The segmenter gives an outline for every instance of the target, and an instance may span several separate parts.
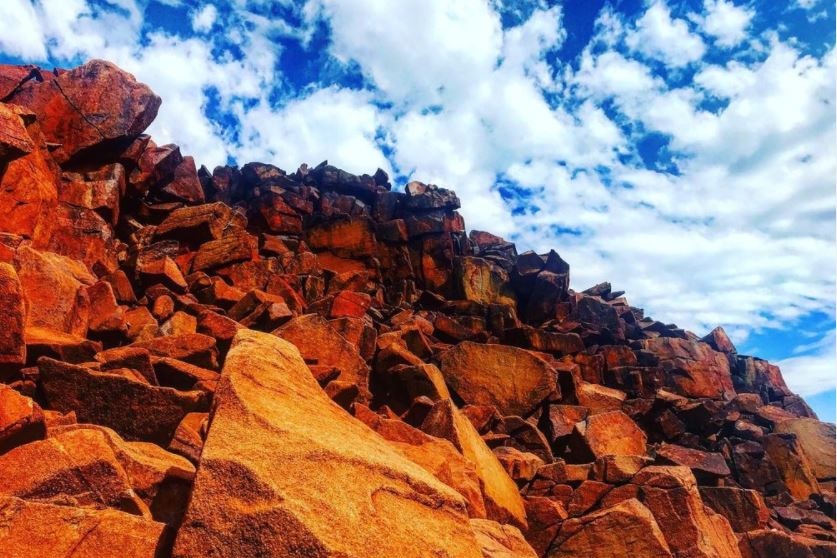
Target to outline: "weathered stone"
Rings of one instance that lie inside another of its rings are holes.
[[[370,221],[363,219],[357,219],[348,221],[336,221],[313,227],[307,230],[307,241],[313,250],[327,250],[338,256],[350,258],[355,257],[366,257],[372,255],[375,249],[375,238]]]
[[[136,82],[133,76],[121,70],[111,63],[100,60],[93,60],[77,68],[59,75],[54,79],[41,82],[30,81],[11,97],[11,102],[25,106],[36,113],[47,141],[61,145],[51,154],[61,164],[87,150],[134,137],[143,132],[156,116],[161,100],[146,86]]]
[[[740,556],[736,538],[727,520],[704,505],[700,497],[694,477],[688,468],[677,466],[666,467],[652,466],[645,468],[635,475],[631,482],[640,487],[640,500],[649,509],[656,519],[674,556],[679,557],[732,558]]]
[[[556,391],[556,372],[549,364],[525,350],[501,345],[486,345],[465,341],[441,355],[441,370],[449,387],[468,404],[494,405],[501,414],[526,416],[536,406]]]
[[[723,455],[719,453],[707,452],[677,445],[664,443],[657,450],[657,457],[664,463],[689,467],[698,478],[705,477],[724,477],[730,475],[730,470]]]
[[[438,555],[478,558],[481,553],[467,522],[464,503],[459,495],[390,447],[380,437],[344,412],[323,394],[294,347],[276,336],[244,330],[238,333],[226,361],[211,428],[204,447],[191,501],[176,541],[173,556],[327,556],[336,554],[373,557]],[[318,467],[311,467],[311,456],[317,456]]]
[[[640,456],[646,455],[646,435],[636,424],[633,420],[621,411],[610,411],[589,416],[583,421],[575,425],[570,444],[582,460],[586,454],[590,462],[605,455]]]
[[[580,337],[577,333],[558,333],[546,331],[527,326],[523,326],[504,331],[504,342],[520,347],[543,352],[556,353],[562,355],[574,353],[584,350],[584,344]]]
[[[733,487],[702,487],[699,490],[702,501],[716,512],[726,517],[735,533],[741,533],[764,528],[767,524],[770,514],[760,493],[754,490],[750,490]]]
[[[505,469],[511,478],[516,481],[528,481],[533,479],[539,468],[544,465],[544,461],[535,454],[527,452],[523,452],[513,447],[504,446],[493,449],[493,452]]]
[[[494,521],[482,519],[471,519],[470,523],[482,552],[483,558],[534,558],[538,556],[524,538],[519,529],[510,525],[502,525]]]
[[[0,262],[0,367],[7,365],[22,365],[26,363],[26,345],[24,335],[26,320],[26,311],[21,283],[14,268],[8,263]]]
[[[470,422],[455,406],[450,400],[441,400],[434,405],[424,420],[421,427],[428,434],[449,440],[474,466],[482,482],[483,492],[488,518],[504,523],[513,523],[522,528],[526,528],[525,510],[522,500],[515,484],[497,458],[488,447]]]
[[[182,418],[189,412],[206,409],[207,404],[204,394],[197,392],[180,392],[171,388],[151,386],[137,380],[105,372],[100,372],[42,357],[39,361],[40,377],[45,399],[50,408],[65,412],[75,411],[80,421],[98,424],[112,428],[127,439],[151,441],[164,445],[169,442]]]
[[[0,103],[0,165],[32,152],[36,148],[25,127],[23,118],[22,111],[14,106]]]
[[[132,347],[146,349],[153,355],[172,358],[205,368],[212,369],[218,369],[218,355],[217,344],[214,338],[201,334],[193,333],[187,334],[166,336],[147,341],[133,343]]]
[[[667,543],[651,512],[635,499],[629,499],[614,506],[577,519],[570,519],[564,522],[547,555],[551,558],[588,558],[594,556],[606,556],[614,558],[660,558],[672,556]]]
[[[597,384],[592,384],[585,382],[581,382],[575,388],[575,392],[579,405],[588,408],[591,414],[612,411],[617,411],[622,409],[622,405],[627,396],[624,392],[611,388]]]
[[[0,545],[5,555],[14,558],[71,556],[75,558],[100,558],[118,553],[121,558],[152,558],[168,545],[169,535],[164,524],[110,509],[93,509],[26,501],[12,497],[0,497]]]
[[[812,418],[796,418],[778,423],[775,428],[776,433],[790,433],[795,434],[800,445],[808,460],[812,471],[818,480],[828,480],[835,479],[835,424],[822,422]]]
[[[820,490],[816,477],[805,453],[794,434],[778,434],[774,433],[766,436],[763,443],[765,451],[777,468],[790,493],[799,500],[805,500],[815,494],[819,494]]]
[[[190,242],[201,243],[222,238],[225,229],[229,224],[232,218],[232,210],[226,205],[218,202],[195,206],[179,208],[170,213],[154,230],[155,239],[173,239]]]
[[[476,518],[486,518],[486,511],[481,489],[481,481],[472,463],[460,454],[450,441],[431,436],[399,420],[387,419],[374,413],[362,405],[355,405],[355,417],[382,436],[409,459],[428,471],[438,479],[458,492],[465,500],[469,517]]]
[[[501,267],[486,259],[475,257],[461,257],[456,260],[455,274],[458,279],[462,299],[484,304],[501,304],[514,307],[516,303],[514,294],[510,287],[508,274]]]
[[[654,353],[661,359],[660,364],[665,371],[670,386],[675,392],[688,397],[703,397],[719,399],[730,399],[735,396],[728,358],[725,354],[713,350],[706,344],[681,339],[662,337],[643,341],[643,348]]]
[[[0,383],[0,455],[21,444],[44,438],[46,434],[45,418],[40,406],[31,399]]]

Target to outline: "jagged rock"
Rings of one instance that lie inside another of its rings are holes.
[[[31,556],[72,556],[76,558],[99,558],[110,555],[117,549],[121,558],[148,558],[156,556],[159,550],[167,547],[170,536],[164,524],[133,515],[109,509],[94,509],[27,501],[12,497],[0,497],[0,545],[8,557],[25,558]]]
[[[742,533],[765,528],[768,522],[770,514],[761,495],[757,491],[731,487],[702,487],[699,490],[703,502],[715,511],[727,518],[733,530],[737,533]]]
[[[629,499],[617,505],[583,517],[565,521],[547,554],[551,558],[585,558],[593,556],[607,556],[615,558],[660,558],[672,556],[667,543],[651,512],[635,499]]]
[[[24,335],[26,320],[26,311],[21,284],[14,267],[8,263],[0,262],[0,315],[0,367],[14,365],[23,365],[26,361],[26,346]]]
[[[723,477],[730,475],[730,470],[723,455],[719,453],[701,451],[696,449],[679,446],[675,444],[664,444],[656,450],[657,458],[665,463],[689,467],[696,476]]]
[[[702,397],[722,399],[731,399],[735,394],[728,359],[724,354],[714,351],[708,345],[682,339],[662,337],[643,341],[643,349],[653,352],[661,359],[660,363],[665,371],[669,384],[677,393],[689,397]]]
[[[532,548],[525,540],[519,529],[510,525],[502,525],[494,521],[479,519],[471,519],[470,523],[482,552],[483,558],[536,558],[537,556]]]
[[[795,435],[810,465],[815,477],[819,480],[830,480],[835,478],[835,424],[822,422],[811,418],[795,418],[776,424],[775,433],[790,433]]]
[[[636,424],[633,420],[621,411],[611,411],[588,416],[584,421],[575,425],[570,444],[582,458],[589,456],[589,462],[604,455],[642,456],[646,454],[646,446],[647,436]]]
[[[212,423],[202,456],[189,508],[177,536],[173,556],[324,556],[334,554],[365,556],[443,556],[480,557],[480,551],[467,522],[464,503],[457,493],[386,445],[382,439],[328,400],[322,393],[293,345],[267,334],[242,330],[237,334],[225,364]],[[310,458],[319,454],[318,467],[311,467]]]
[[[517,487],[495,455],[490,450],[468,419],[460,412],[450,400],[441,400],[434,405],[424,420],[421,427],[428,434],[449,440],[474,466],[483,486],[483,492],[488,518],[504,523],[512,523],[522,528],[526,527],[525,509]]]
[[[155,119],[161,100],[146,86],[136,82],[133,76],[123,71],[111,63],[100,60],[93,60],[83,65],[43,82],[29,81],[10,97],[10,102],[24,106],[36,113],[47,141],[61,145],[51,154],[60,164],[95,147],[105,147],[112,143],[138,136]]]
[[[536,406],[556,391],[556,372],[549,364],[525,350],[501,345],[485,345],[467,341],[442,354],[441,369],[450,388],[467,403],[471,404],[495,406],[502,415],[526,415]]]
[[[0,455],[22,444],[44,438],[46,434],[45,418],[40,406],[31,399],[0,383]]]
[[[205,395],[199,391],[180,392],[171,388],[152,386],[135,379],[106,372],[99,372],[43,357],[38,361],[41,381],[45,399],[51,408],[64,412],[75,411],[82,422],[90,422],[110,427],[127,439],[151,441],[165,445],[172,437],[177,426],[187,413],[205,409],[207,405]]]
[[[805,500],[820,492],[819,486],[810,464],[797,439],[794,434],[780,434],[774,433],[766,436],[764,440],[764,448],[771,461],[775,464],[784,483],[795,498]]]
[[[30,153],[35,150],[35,146],[24,125],[24,118],[30,121],[34,120],[34,115],[25,113],[18,107],[0,102],[0,165]]]

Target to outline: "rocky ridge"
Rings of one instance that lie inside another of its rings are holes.
[[[532,557],[818,558],[835,555],[835,430],[787,388],[776,365],[739,353],[720,327],[703,337],[649,318],[606,282],[579,293],[569,288],[570,266],[557,254],[517,253],[515,245],[487,232],[466,231],[454,191],[413,181],[397,192],[383,171],[359,177],[324,163],[289,173],[266,163],[200,168],[175,145],[157,145],[144,133],[162,102],[150,89],[110,63],[95,60],[69,71],[0,65],[0,416],[0,550],[9,557],[406,556],[513,558]]]

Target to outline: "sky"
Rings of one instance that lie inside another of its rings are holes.
[[[174,142],[209,168],[226,163],[271,162],[289,171],[324,160],[357,174],[384,168],[399,188],[412,178],[456,190],[469,228],[495,232],[516,243],[519,251],[556,249],[572,265],[572,287],[582,290],[606,279],[654,318],[704,334],[721,324],[743,352],[779,363],[790,387],[808,399],[823,420],[835,421],[835,138],[835,8],[832,0],[687,0],[570,0],[561,4],[534,0],[235,0],[212,2],[177,0],[1,0],[0,5],[0,62],[72,67],[90,58],[106,58],[133,73],[164,99],[150,132],[158,143]]]

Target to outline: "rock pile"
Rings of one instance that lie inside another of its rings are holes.
[[[646,316],[606,282],[579,293],[569,288],[570,266],[555,252],[518,254],[514,245],[486,232],[466,231],[455,193],[416,181],[395,192],[385,172],[356,176],[324,163],[290,173],[263,163],[200,169],[174,145],[157,145],[143,132],[155,116],[161,99],[108,62],[92,61],[71,71],[0,65],[0,446],[0,550],[7,557],[252,557],[258,556],[447,557],[820,558],[835,554],[835,426],[820,422],[802,399],[789,391],[776,365],[738,352],[720,327],[703,338]]]

